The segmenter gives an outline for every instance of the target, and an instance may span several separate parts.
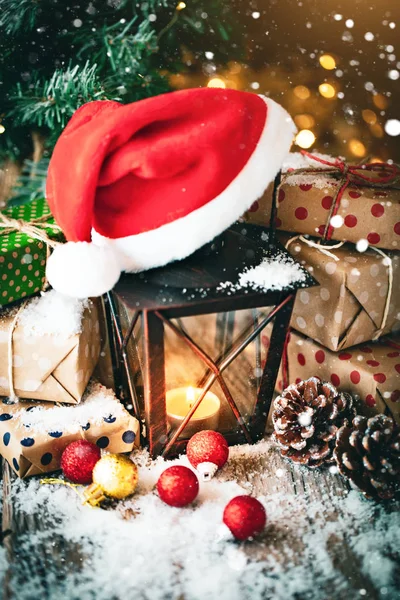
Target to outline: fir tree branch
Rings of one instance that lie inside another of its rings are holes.
[[[123,20],[109,26],[105,25],[91,35],[89,41],[87,36],[81,37],[82,46],[78,54],[78,58],[89,58],[96,63],[100,72],[105,73],[110,69],[114,73],[127,73],[129,79],[129,73],[134,73],[139,71],[144,61],[158,49],[156,35],[149,22],[145,20],[137,24],[138,17],[134,17],[127,23]]]
[[[122,83],[118,73],[112,76],[105,81],[105,86],[107,90],[114,90],[116,95],[125,103],[134,102],[145,98],[154,96],[171,91],[168,79],[150,68],[148,70],[141,68],[142,73],[131,74],[129,78],[125,77]]]
[[[15,120],[16,124],[43,127],[44,126],[52,130],[61,131],[77,108],[86,102],[101,99],[107,99],[107,95],[97,76],[97,66],[86,63],[83,67],[78,66],[69,66],[65,71],[57,69],[49,81],[38,79],[35,84],[26,89],[20,83],[17,87],[17,94],[10,99],[15,103],[9,114]]]
[[[45,147],[50,151],[68,120],[79,106],[85,102],[98,99],[118,99],[125,103],[160,94],[170,89],[167,76],[160,73],[183,70],[181,47],[189,48],[196,60],[205,52],[204,36],[207,35],[207,49],[215,53],[215,62],[237,58],[233,49],[236,45],[225,41],[231,34],[229,0],[186,0],[186,5],[179,11],[179,0],[90,0],[84,3],[74,0],[0,0],[0,49],[0,122],[4,129],[0,136],[0,161],[10,158],[21,160],[33,154],[31,130],[40,130],[46,136]]]
[[[27,31],[32,29],[35,25],[39,4],[38,0],[0,0],[0,30],[4,30],[7,34],[11,35],[16,33],[21,30]]]
[[[176,4],[175,0],[146,0],[146,2],[138,2],[134,0],[92,0],[87,7],[83,3],[55,0],[0,0],[0,28],[10,35],[14,35],[21,31],[27,33],[35,28],[41,26],[40,20],[43,15],[46,22],[49,16],[51,21],[53,11],[66,15],[76,15],[77,17],[98,18],[106,20],[117,19],[116,12],[126,12],[131,16],[141,15],[147,18],[151,14],[166,8],[173,8]]]

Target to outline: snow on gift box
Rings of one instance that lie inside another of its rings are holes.
[[[374,343],[352,347],[345,351],[336,353],[320,346],[312,340],[292,331],[287,348],[287,382],[297,382],[317,375],[322,381],[329,381],[343,392],[350,392],[355,399],[359,398],[356,408],[359,413],[369,416],[379,413],[388,413],[400,424],[400,337],[385,339],[378,343]]]
[[[298,153],[292,153],[287,157],[282,170],[282,179],[277,195],[277,204],[276,225],[278,229],[343,241],[357,242],[363,238],[372,246],[394,250],[400,248],[400,168],[396,165],[365,165],[357,167],[347,165],[338,159],[325,155],[315,154],[316,160]],[[266,226],[269,222],[272,200],[272,186],[264,194],[245,215],[246,221]]]
[[[400,281],[400,253],[384,251],[372,248],[362,253],[357,251],[352,244],[335,245],[331,248],[327,245],[321,245],[300,235],[290,238],[285,234],[279,234],[281,241],[286,244],[289,252],[307,268],[320,285],[298,293],[295,304],[291,321],[291,326],[332,350],[339,350],[374,339],[386,334],[391,334],[400,329],[400,298],[398,292]]]
[[[79,403],[98,360],[100,349],[99,325],[97,304],[89,300],[77,300],[65,297],[52,290],[42,295],[3,312],[0,317],[0,395],[72,404]],[[12,366],[8,359],[12,354]]]
[[[48,403],[30,402],[22,402],[11,405],[0,403],[0,453],[8,462],[13,470],[22,478],[59,469],[62,452],[74,440],[85,439],[112,453],[130,452],[139,442],[139,422],[129,414],[117,399],[112,391],[97,383],[93,383],[89,388],[82,402],[77,406],[54,406]]]

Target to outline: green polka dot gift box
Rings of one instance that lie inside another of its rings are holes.
[[[130,415],[117,399],[112,391],[97,383],[91,383],[81,404],[74,406],[56,406],[46,403],[28,401],[9,405],[4,398],[0,403],[0,453],[17,475],[22,478],[55,471],[60,469],[61,454],[68,444],[76,440],[85,439],[95,444],[100,448],[113,453],[130,452],[140,444],[139,425],[137,419]]]
[[[45,289],[47,285],[45,274],[46,261],[51,249],[51,241],[63,241],[63,236],[59,228],[55,225],[48,206],[44,199],[38,199],[28,204],[7,209],[0,213],[0,306],[6,305],[23,298],[31,296]],[[46,237],[50,238],[48,242],[44,241]],[[36,238],[35,233],[39,235],[40,239]]]

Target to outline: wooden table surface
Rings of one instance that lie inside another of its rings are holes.
[[[297,561],[310,580],[310,590],[300,589],[298,594],[292,592],[287,596],[299,600],[351,600],[355,598],[394,600],[400,597],[399,547],[383,548],[380,540],[378,556],[389,562],[391,569],[391,580],[387,586],[377,585],[376,574],[369,575],[367,552],[371,552],[369,533],[376,530],[377,537],[383,532],[377,521],[385,515],[398,515],[399,503],[380,504],[363,502],[364,516],[359,515],[352,518],[345,514],[349,488],[340,476],[327,470],[314,471],[292,465],[281,457],[278,451],[270,444],[264,452],[241,453],[240,446],[236,448],[229,462],[229,468],[220,475],[222,481],[236,478],[252,495],[277,498],[271,525],[261,542],[247,543],[242,547],[252,560],[261,560],[272,553],[275,561],[282,565],[277,577],[285,578],[294,572],[288,565]],[[3,540],[9,563],[4,586],[4,600],[19,600],[18,587],[31,572],[36,574],[37,599],[59,599],[64,576],[71,570],[86,569],[78,547],[57,537],[51,543],[36,541],[31,544],[25,534],[29,531],[42,531],[49,527],[39,514],[28,516],[16,508],[11,492],[14,477],[7,464],[3,464]],[[328,571],[325,576],[323,562],[329,558],[335,570],[335,577]],[[365,546],[365,557],[358,540],[362,540],[362,529],[370,543]],[[318,543],[320,534],[325,541],[323,547],[330,557],[322,556]],[[267,599],[276,600],[277,596],[262,596]],[[143,589],[143,598],[151,599]],[[18,544],[24,535],[23,548]],[[64,600],[69,600],[68,595],[64,595]],[[375,567],[371,563],[371,574]],[[120,599],[116,591],[115,599]],[[184,595],[178,600],[186,600]]]

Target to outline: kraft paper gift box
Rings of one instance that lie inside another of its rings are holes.
[[[61,241],[64,237],[59,227],[55,224],[46,201],[42,198],[29,203],[4,210],[0,215],[0,305],[4,306],[20,299],[31,296],[48,287],[45,275],[46,263],[50,250],[51,240]],[[23,232],[28,222],[46,237],[51,238],[49,243],[43,240],[37,239],[30,233]],[[16,220],[13,226],[12,220]]]
[[[0,396],[10,396],[14,390],[17,397],[72,404],[79,403],[98,360],[101,344],[97,303],[90,300],[83,301],[65,297],[52,290],[39,297],[32,299],[13,308],[4,310],[0,315]],[[12,354],[12,368],[10,368],[9,358]]]
[[[385,176],[392,177],[391,181],[378,181],[382,174],[376,170],[368,172],[359,166],[354,173],[350,173],[350,182],[341,195],[341,190],[347,176],[337,167],[333,168],[315,161],[298,153],[291,153],[285,161],[282,172],[282,179],[277,195],[276,227],[281,230],[323,237],[332,216],[338,192],[340,196],[333,227],[329,227],[329,235],[332,240],[347,241],[354,243],[365,238],[371,246],[392,250],[400,249],[400,167],[393,165],[385,165]],[[244,216],[246,221],[265,226],[269,224],[272,204],[272,186],[265,193]],[[316,155],[334,165],[336,160],[328,155]],[[357,172],[371,178],[372,182],[364,181],[357,177]],[[346,170],[349,165],[343,165]]]
[[[283,385],[297,382],[315,376],[325,381],[329,381],[341,390],[352,394],[358,401],[356,405],[357,411],[368,416],[379,413],[389,414],[400,424],[400,336],[383,340],[377,343],[370,343],[349,348],[342,352],[333,352],[319,345],[312,340],[292,330],[286,352],[287,366],[286,376],[283,377]],[[283,363],[280,369],[283,375],[284,368]]]
[[[353,245],[347,244],[334,248],[318,244],[312,240],[301,237],[294,237],[288,244],[288,235],[278,234],[282,241],[287,243],[288,251],[307,268],[320,285],[305,291],[298,291],[291,322],[292,327],[305,334],[332,350],[339,350],[395,332],[400,329],[400,252],[386,252],[370,249],[362,253],[357,251]]]
[[[22,478],[54,471],[60,468],[61,455],[66,446],[75,440],[84,439],[96,444],[102,449],[115,453],[129,452],[140,444],[139,425],[137,419],[130,415],[116,398],[112,391],[99,384],[93,384],[81,404],[74,406],[54,406],[48,403],[34,402],[22,402],[10,405],[0,402],[0,453],[17,475]]]

